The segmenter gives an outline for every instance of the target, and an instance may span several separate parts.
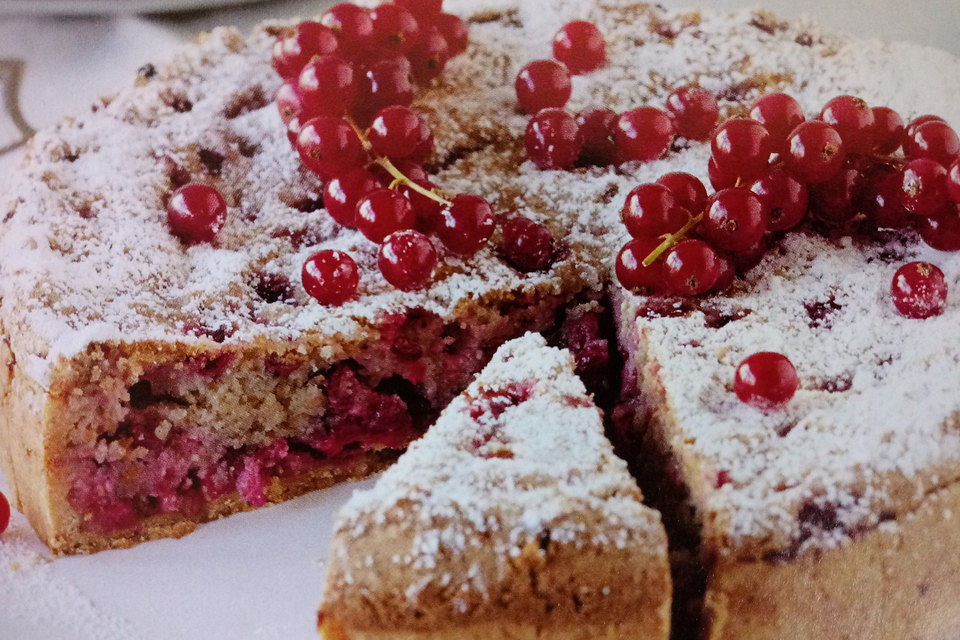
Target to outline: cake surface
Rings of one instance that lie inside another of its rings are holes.
[[[669,636],[670,582],[666,540],[658,514],[640,504],[641,494],[605,436],[601,415],[574,372],[575,362],[568,352],[546,346],[542,337],[532,334],[504,345],[470,387],[447,408],[436,424],[368,491],[357,492],[339,514],[320,615],[325,638],[594,638],[655,639]]]

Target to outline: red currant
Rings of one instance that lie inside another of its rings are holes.
[[[946,166],[952,163],[960,154],[960,138],[954,130],[944,122],[936,121],[930,121],[915,127],[912,135],[907,141],[906,153],[909,158],[928,158]]]
[[[367,125],[380,110],[386,107],[396,105],[408,107],[413,102],[414,92],[411,76],[411,63],[403,58],[391,58],[376,62],[368,68],[360,82],[360,88],[353,112],[362,125]]]
[[[665,153],[673,139],[675,133],[671,119],[664,111],[651,107],[642,107],[621,114],[616,123],[616,139],[617,155],[620,160],[647,162],[657,160]]]
[[[768,247],[768,237],[766,234],[756,245],[744,251],[734,253],[729,256],[734,265],[736,273],[741,274],[745,274],[760,264],[766,255]]]
[[[715,97],[712,93],[696,85],[689,85],[676,89],[667,99],[667,109],[673,117],[674,124],[678,135],[693,140],[702,140],[707,138],[712,132],[718,120],[720,112],[719,106]]]
[[[956,202],[960,203],[960,158],[952,163],[948,171],[947,186],[950,197]]]
[[[375,152],[379,155],[394,159],[405,158],[413,155],[417,148],[427,136],[432,136],[432,133],[421,117],[410,109],[402,106],[389,106],[378,112],[370,126],[368,138]]]
[[[926,123],[935,121],[940,122],[947,122],[941,117],[936,115],[929,114],[920,116],[913,120],[906,126],[905,139],[908,140],[913,137],[914,134],[919,127]]]
[[[394,233],[387,237],[380,249],[378,263],[384,278],[394,287],[403,291],[413,291],[425,288],[431,283],[438,262],[437,251],[427,236],[414,230],[402,230]]]
[[[273,49],[273,66],[280,76],[288,80],[296,79],[307,62],[314,57],[328,55],[336,53],[339,47],[337,37],[331,29],[317,22],[305,21],[297,25],[292,35],[277,41]]]
[[[169,226],[172,233],[188,243],[212,242],[225,224],[227,213],[227,205],[223,196],[214,188],[205,184],[191,183],[181,187],[170,197],[167,208]]]
[[[750,112],[750,118],[764,125],[771,136],[778,153],[782,150],[791,132],[799,125],[805,121],[804,113],[799,103],[792,97],[783,93],[776,93],[765,96],[758,101]]]
[[[314,255],[305,262],[302,269],[302,279],[303,285],[308,294],[322,304],[332,306],[340,306],[352,298],[356,293],[359,282],[359,270],[354,260],[347,254],[341,251],[333,250],[323,250]]]
[[[338,3],[325,12],[321,18],[321,23],[331,29],[336,35],[342,50],[349,55],[358,53],[369,46],[374,36],[374,27],[370,10],[350,3]]]
[[[726,122],[714,133],[711,145],[712,155],[719,170],[728,175],[733,174],[745,179],[750,179],[762,174],[768,168],[771,154],[775,151],[773,139],[763,125],[752,119],[734,119]]]
[[[705,209],[708,197],[706,188],[698,178],[688,173],[674,172],[661,176],[656,182],[670,190],[676,200],[677,205],[693,215],[699,215]]]
[[[415,228],[417,219],[411,202],[400,193],[386,188],[382,188],[371,192],[361,198],[358,203],[356,213],[357,227],[365,237],[376,243],[382,243],[386,237],[397,231]]]
[[[440,31],[434,28],[422,36],[417,46],[408,54],[412,65],[412,72],[415,79],[422,84],[426,84],[440,76],[443,72],[448,61],[452,57],[449,44]]]
[[[321,116],[312,119],[303,124],[298,135],[296,146],[304,165],[323,179],[328,179],[336,174],[345,172],[364,165],[364,153],[362,145],[356,133],[345,119],[329,116]]]
[[[7,499],[3,493],[0,493],[0,535],[5,532],[9,525],[11,517],[11,511],[9,503]]]
[[[711,185],[716,191],[736,186],[741,180],[736,174],[729,174],[721,170],[717,165],[715,158],[711,157],[708,162],[708,174]]]
[[[530,272],[546,270],[552,263],[553,257],[553,238],[548,228],[525,217],[513,217],[503,225],[503,252],[507,261],[518,270],[522,272]]]
[[[553,54],[555,59],[566,65],[570,72],[577,75],[592,72],[603,66],[606,60],[606,45],[603,35],[595,25],[586,21],[575,21],[567,24],[558,31],[553,40]]]
[[[615,266],[618,280],[624,288],[635,293],[650,295],[662,293],[665,288],[664,262],[661,258],[648,267],[643,267],[643,261],[661,244],[661,240],[657,238],[640,238],[628,242],[619,253]]]
[[[901,203],[911,213],[922,216],[932,216],[938,213],[948,201],[947,172],[939,163],[927,158],[918,158],[907,163],[902,172],[901,195]]]
[[[903,207],[901,195],[902,189],[902,178],[900,169],[888,163],[880,163],[870,168],[865,174],[862,196],[864,213],[869,217],[873,224],[879,228],[892,228],[897,229],[911,227],[916,221],[916,217],[911,214]]]
[[[380,184],[375,175],[364,169],[358,168],[336,176],[327,182],[324,188],[323,201],[325,207],[331,216],[340,224],[350,228],[356,228],[357,224],[356,213],[358,204],[361,198],[380,188]]]
[[[943,272],[937,266],[923,262],[914,262],[899,268],[893,279],[891,289],[893,302],[900,314],[908,318],[917,319],[925,319],[941,315],[944,310],[948,293],[948,286]]]
[[[723,293],[730,289],[733,285],[736,279],[736,267],[734,262],[728,255],[717,253],[717,264],[718,272],[717,279],[711,291],[714,293]]]
[[[298,80],[298,89],[302,99],[307,119],[318,116],[342,116],[353,106],[357,96],[359,83],[352,64],[337,56],[323,56],[314,58],[303,69]]]
[[[799,386],[799,381],[795,367],[788,358],[778,353],[762,352],[748,357],[739,366],[735,376],[734,391],[741,401],[765,412],[771,412],[783,408],[794,396]]]
[[[812,211],[818,220],[830,226],[840,227],[851,221],[859,213],[860,197],[863,185],[863,177],[858,163],[854,162],[848,157],[838,173],[828,180],[810,186],[810,202]]]
[[[732,187],[718,192],[709,199],[703,219],[697,227],[702,237],[721,250],[733,252],[748,251],[760,241],[767,229],[768,217],[768,210],[758,196],[745,187]]]
[[[780,169],[773,169],[752,184],[750,190],[756,194],[769,212],[768,230],[773,231],[786,231],[795,227],[801,222],[807,213],[809,198],[807,187]]]
[[[398,5],[385,3],[379,5],[370,11],[370,16],[373,26],[372,42],[371,46],[385,52],[409,53],[419,40],[421,35],[421,28],[413,14],[408,10]]]
[[[919,218],[919,230],[922,238],[929,246],[939,251],[951,252],[960,251],[960,206],[951,203],[935,216]]]
[[[548,108],[540,111],[529,121],[525,135],[525,145],[528,156],[540,170],[569,169],[576,163],[583,147],[583,138],[576,120],[560,108]]]
[[[576,121],[580,129],[583,139],[583,146],[579,160],[580,164],[599,166],[606,166],[614,163],[616,158],[616,140],[615,136],[617,116],[615,112],[609,109],[594,109],[580,112],[576,117]]]
[[[275,96],[275,101],[282,120],[285,124],[289,124],[291,120],[300,118],[303,111],[303,101],[295,84],[291,82],[285,82],[278,90]]]
[[[897,112],[887,107],[873,107],[874,124],[873,133],[874,153],[885,156],[891,155],[901,148],[904,140],[905,128],[903,120]]]
[[[664,262],[664,271],[667,285],[672,293],[682,296],[695,296],[705,293],[714,287],[720,273],[720,265],[715,251],[710,245],[701,240],[692,239],[680,242],[667,253]]]
[[[821,113],[821,120],[832,126],[839,134],[848,152],[853,153],[870,153],[874,146],[874,131],[875,119],[872,110],[865,101],[857,97],[846,95],[831,99],[825,106]]]
[[[635,238],[651,237],[658,238],[663,235],[677,232],[689,219],[689,213],[678,205],[677,199],[671,190],[662,184],[644,184],[635,188],[628,195],[622,213],[622,219],[630,235]]]
[[[448,46],[448,55],[452,58],[457,56],[466,51],[469,39],[469,29],[467,23],[456,15],[443,13],[436,16],[433,21],[434,26],[443,37]]]
[[[435,233],[443,222],[443,214],[444,206],[435,199],[428,197],[407,185],[403,185],[398,188],[399,192],[410,201],[417,216],[416,229],[424,233]],[[436,192],[437,186],[425,178],[411,179],[420,187],[426,190]]]
[[[408,10],[419,18],[424,18],[430,20],[435,19],[442,11],[443,0],[393,0],[394,4],[402,7]]]
[[[841,170],[846,154],[846,149],[840,135],[833,127],[822,121],[808,121],[797,126],[788,138],[786,160],[788,170],[802,182],[809,183],[823,182],[835,176]]]
[[[566,105],[572,93],[572,85],[570,73],[566,67],[559,63],[551,60],[539,60],[529,64],[522,69],[516,78],[515,87],[519,105],[522,110],[529,114],[535,114],[543,109],[553,107],[561,108]]]
[[[454,254],[466,257],[476,254],[488,241],[494,232],[496,225],[493,209],[487,201],[480,197],[468,195],[457,195],[449,206],[444,210],[442,222],[437,231],[437,235],[446,248]]]

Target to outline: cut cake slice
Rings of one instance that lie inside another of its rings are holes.
[[[574,371],[574,362],[569,352],[546,346],[543,338],[532,334],[504,345],[470,387],[446,409],[438,421],[370,490],[357,492],[341,511],[332,546],[319,624],[325,640],[575,639],[640,640],[668,638],[671,591],[666,538],[658,513],[642,505],[640,491],[605,436],[601,415]]]

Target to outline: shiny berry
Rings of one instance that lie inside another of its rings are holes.
[[[693,140],[704,140],[713,132],[719,117],[719,106],[713,93],[695,85],[689,85],[676,89],[667,99],[667,110],[672,115],[677,135]]]
[[[864,212],[876,227],[897,229],[910,227],[917,221],[916,217],[905,209],[902,204],[902,178],[900,169],[888,163],[879,163],[870,168],[865,174],[863,188],[861,196]]]
[[[887,107],[874,107],[872,111],[874,116],[873,139],[873,149],[874,153],[885,156],[891,155],[900,149],[904,141],[905,133],[905,124],[897,112]]]
[[[521,272],[530,272],[546,270],[552,263],[553,257],[553,238],[548,228],[525,217],[513,217],[503,225],[503,253],[508,263]]]
[[[891,287],[892,298],[895,306],[901,315],[914,319],[925,319],[941,315],[944,310],[948,293],[948,286],[943,272],[937,266],[923,262],[913,262],[900,268],[894,276]]]
[[[306,122],[301,127],[296,146],[304,165],[323,179],[328,179],[334,175],[362,166],[364,162],[364,153],[362,145],[356,133],[345,119],[329,116],[320,116]]]
[[[667,252],[664,261],[664,271],[667,286],[673,294],[681,296],[695,296],[705,293],[713,288],[720,274],[720,265],[715,250],[708,244],[701,240],[683,240]]]
[[[370,10],[350,3],[338,3],[325,12],[321,18],[321,23],[329,28],[335,33],[341,48],[346,55],[353,55],[370,46],[374,36],[374,27]]]
[[[168,224],[172,233],[186,242],[192,244],[204,242],[212,242],[225,224],[227,213],[227,205],[223,196],[214,188],[205,184],[191,183],[178,188],[170,198],[167,206]]]
[[[295,83],[291,82],[286,82],[278,89],[274,100],[284,124],[289,124],[291,120],[301,118],[303,111],[303,101],[299,91]]]
[[[371,10],[370,17],[373,24],[373,32],[371,42],[371,47],[376,47],[382,52],[394,52],[406,54],[418,43],[421,35],[421,28],[417,20],[409,10],[395,4],[384,4],[379,5]]]
[[[535,114],[543,109],[553,107],[561,108],[567,104],[572,92],[572,84],[569,70],[560,63],[550,60],[539,60],[529,64],[522,69],[516,78],[515,86],[518,102],[521,109],[529,114]]]
[[[386,107],[396,105],[408,107],[412,104],[414,93],[411,75],[411,66],[408,60],[400,58],[391,58],[376,62],[367,69],[360,83],[360,88],[353,112],[362,125],[367,125],[380,110]]]
[[[419,115],[407,107],[399,106],[390,106],[379,111],[370,125],[368,136],[369,141],[378,155],[394,159],[405,158],[414,154],[419,146],[427,136],[432,136],[432,132]]]
[[[661,176],[655,183],[665,186],[675,197],[677,205],[691,214],[698,215],[705,209],[708,197],[706,188],[698,178],[688,173],[680,172],[673,172]]]
[[[906,209],[914,214],[922,216],[932,216],[938,213],[948,201],[947,172],[942,165],[930,159],[920,158],[909,161],[902,171],[901,196],[901,202]]]
[[[629,193],[621,214],[623,222],[631,236],[635,238],[642,238],[646,237],[657,238],[663,235],[677,232],[690,219],[688,211],[680,207],[675,196],[671,190],[662,184],[651,183],[638,186]]]
[[[764,125],[771,137],[778,152],[783,149],[790,134],[797,126],[805,121],[804,113],[799,103],[792,97],[783,93],[776,93],[762,97],[754,106],[750,112],[750,118]]]
[[[485,246],[496,228],[496,223],[493,209],[487,201],[480,197],[469,195],[458,195],[444,211],[442,221],[437,231],[437,236],[448,250],[455,254],[466,257],[472,256]]]
[[[644,267],[642,263],[661,244],[661,240],[656,238],[643,238],[630,241],[622,249],[617,258],[615,268],[618,280],[624,288],[635,293],[650,295],[664,292],[666,285],[663,260],[659,259],[648,267]]]
[[[773,139],[765,127],[757,121],[749,119],[734,119],[728,121],[719,127],[714,134],[711,143],[712,156],[718,169],[727,175],[734,175],[746,179],[752,179],[765,172],[769,165],[770,157],[775,150]]]
[[[332,306],[340,306],[352,298],[356,293],[359,282],[359,270],[354,260],[347,254],[341,251],[333,250],[323,250],[314,255],[305,262],[302,269],[302,280],[304,288],[308,294],[322,304]]]
[[[413,291],[425,288],[431,283],[438,262],[436,249],[427,236],[414,230],[402,230],[394,233],[387,237],[380,249],[378,261],[379,267],[385,279],[394,287],[403,291]]]
[[[568,169],[572,167],[579,157],[583,146],[583,138],[575,118],[557,107],[540,110],[529,122],[525,134],[525,145],[528,156],[540,170]]]
[[[566,65],[570,72],[577,75],[592,72],[603,66],[606,61],[606,43],[602,34],[594,24],[586,21],[575,21],[567,24],[558,31],[553,40],[553,54],[555,59]]]
[[[709,199],[703,219],[697,227],[703,238],[719,249],[732,252],[747,251],[753,247],[760,241],[767,229],[769,211],[757,195],[745,187],[732,187],[718,192]]]
[[[726,254],[717,253],[717,265],[718,273],[716,282],[710,291],[714,293],[721,293],[725,292],[731,288],[736,280],[736,266],[733,260]]]
[[[956,159],[948,169],[947,187],[950,197],[956,202],[960,203],[960,159]]]
[[[293,34],[276,42],[273,49],[273,65],[280,76],[288,80],[297,78],[303,68],[313,57],[333,54],[337,52],[339,47],[338,40],[334,32],[327,27],[317,22],[305,21],[297,25]]]
[[[846,95],[831,99],[825,106],[820,115],[820,119],[833,127],[839,134],[846,148],[849,153],[871,153],[874,146],[874,132],[875,118],[872,110],[865,101],[857,97]]]
[[[863,185],[863,177],[859,163],[851,161],[851,157],[848,157],[839,171],[828,180],[814,184],[809,186],[809,194],[811,209],[816,219],[830,226],[839,227],[848,223],[860,213],[859,208],[861,203],[859,198]]]
[[[417,217],[416,229],[424,233],[435,233],[443,222],[444,205],[435,199],[430,198],[408,185],[400,185],[397,190],[411,202]],[[411,180],[419,186],[428,191],[436,192],[437,186],[424,177]]]
[[[906,154],[908,158],[928,158],[946,166],[950,165],[960,154],[960,138],[954,130],[944,122],[936,121],[929,121],[915,128],[911,136],[907,141]]]
[[[920,217],[918,227],[922,238],[929,246],[939,251],[952,252],[960,251],[960,206],[951,203],[942,210],[934,217]]]
[[[385,188],[380,188],[362,197],[358,203],[356,213],[357,227],[365,237],[376,243],[382,243],[386,237],[397,231],[414,228],[416,224],[416,216],[411,202],[398,192]]]
[[[0,493],[0,535],[5,532],[9,525],[11,517],[11,511],[9,503],[7,499],[3,493]]]
[[[940,122],[947,122],[941,117],[936,115],[929,114],[918,117],[908,123],[905,134],[905,139],[908,140],[913,137],[914,134],[919,127],[926,123],[935,121]]]
[[[452,56],[449,43],[438,30],[434,29],[422,35],[420,41],[409,54],[413,77],[422,84],[426,84],[442,75],[447,63]]]
[[[580,112],[576,117],[576,121],[580,129],[583,140],[583,145],[579,161],[583,165],[606,166],[614,163],[616,158],[616,128],[617,114],[609,109],[593,109]]]
[[[757,180],[750,186],[750,190],[759,197],[769,213],[768,230],[773,231],[786,231],[795,227],[802,221],[808,211],[809,194],[806,186],[780,169],[773,169]]]
[[[748,357],[739,366],[736,372],[733,390],[741,401],[765,412],[772,412],[783,408],[794,396],[799,386],[799,381],[795,367],[788,358],[778,353],[762,352]]]
[[[419,18],[425,18],[429,20],[435,19],[442,11],[443,0],[393,0],[393,3],[406,9]]]
[[[356,168],[346,173],[337,175],[329,180],[324,187],[323,199],[324,205],[329,214],[340,224],[352,228],[357,227],[356,213],[359,200],[382,186],[373,174],[362,168]]]
[[[741,178],[735,174],[728,173],[720,170],[715,160],[712,156],[708,162],[708,174],[711,185],[715,191],[719,191],[731,187],[737,186],[738,182],[742,182]]]
[[[809,183],[823,182],[833,177],[841,170],[846,154],[846,149],[839,133],[827,123],[820,121],[807,121],[796,127],[787,139],[786,165],[789,172],[802,182]]]
[[[433,25],[443,37],[448,46],[448,55],[452,58],[457,56],[466,51],[469,39],[469,29],[467,23],[456,15],[443,13],[436,16],[433,20]]]
[[[322,115],[331,116],[342,116],[353,106],[358,94],[359,78],[355,72],[353,64],[337,56],[323,56],[312,59],[304,68],[298,79],[298,90],[302,98],[306,119]]]
[[[621,114],[616,123],[616,143],[618,159],[625,161],[651,162],[658,159],[665,153],[673,139],[675,133],[672,121],[666,112],[652,107],[642,107]]]

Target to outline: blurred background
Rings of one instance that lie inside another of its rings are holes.
[[[229,23],[247,29],[267,17],[314,16],[334,2],[325,0],[0,0],[0,61],[0,82],[9,88],[20,75],[19,100],[26,123],[35,128],[47,126],[66,113],[81,110],[99,96],[125,83],[144,62],[163,58],[174,47],[198,31]],[[738,0],[661,0],[662,5],[682,7],[705,6],[722,9],[763,6],[788,19],[801,14],[813,14],[827,25],[861,35],[916,41],[960,53],[960,0]],[[6,122],[0,122],[0,150],[11,139],[11,129],[22,128],[25,123],[10,122],[8,115]]]

